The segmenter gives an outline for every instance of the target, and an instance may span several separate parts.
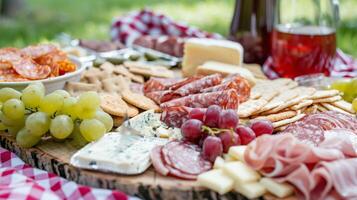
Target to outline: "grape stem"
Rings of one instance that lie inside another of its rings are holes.
[[[202,126],[201,131],[203,132],[207,132],[208,134],[213,136],[216,135],[217,135],[223,131],[228,131],[232,132],[232,130],[230,129],[214,128],[211,128],[207,126],[203,125]]]

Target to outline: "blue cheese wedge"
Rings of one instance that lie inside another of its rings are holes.
[[[156,146],[165,144],[169,141],[166,139],[154,137],[145,137],[137,135],[114,133],[116,132],[107,134],[97,141],[89,144],[80,150],[71,157],[71,164],[77,167],[81,168],[113,172],[123,174],[133,175],[142,173],[151,165],[150,154],[151,150]]]
[[[124,125],[128,126],[135,131],[135,134],[148,137],[158,137],[174,139],[182,139],[182,137],[180,129],[168,127],[167,125],[160,120],[160,113],[155,113],[154,110],[148,110],[136,116],[125,122],[126,124]],[[122,131],[125,127],[121,126],[115,130],[118,132],[122,132]]]

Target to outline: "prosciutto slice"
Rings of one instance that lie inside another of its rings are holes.
[[[290,134],[270,135],[264,135],[251,142],[248,146],[244,156],[246,163],[266,176],[275,178],[280,182],[287,182],[294,186],[297,194],[300,199],[336,199],[341,197],[347,199],[352,199],[357,198],[357,155],[354,144],[351,141],[351,137],[357,137],[351,130],[335,129],[326,133],[327,137],[316,147],[299,141],[296,137]]]

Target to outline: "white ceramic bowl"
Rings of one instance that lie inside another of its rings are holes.
[[[0,82],[0,88],[9,87],[20,91],[22,90],[30,84],[36,82],[42,82],[44,85],[46,89],[46,93],[49,93],[59,89],[63,89],[67,81],[68,82],[77,82],[80,80],[81,76],[84,71],[88,66],[87,64],[82,63],[75,60],[71,60],[76,64],[77,68],[76,71],[72,72],[56,77],[49,78],[41,80],[37,80],[21,82]]]

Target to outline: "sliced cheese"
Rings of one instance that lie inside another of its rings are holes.
[[[230,155],[228,154],[223,154],[223,159],[227,162],[235,161],[237,160]]]
[[[184,47],[184,53],[182,67],[182,71],[184,76],[193,76],[196,72],[196,68],[201,65],[208,61],[214,61],[241,66],[243,58],[243,47],[238,43],[226,40],[222,40],[202,38],[193,38],[186,40]]]
[[[264,177],[260,181],[261,184],[265,186],[268,191],[274,195],[280,198],[288,197],[294,193],[294,188],[290,185],[286,183],[279,183],[274,180],[273,179]]]
[[[215,191],[222,195],[232,190],[235,182],[220,169],[214,169],[203,173],[198,176],[197,181],[200,186],[203,186]]]
[[[134,174],[139,174],[145,171],[151,164],[150,153],[153,148],[158,145],[164,145],[169,141],[166,139],[151,137],[144,137],[136,135],[116,133],[108,133],[100,139],[87,145],[76,153],[71,158],[71,164],[80,168],[91,169],[95,170],[116,172],[116,173],[133,175]]]
[[[239,193],[250,199],[252,199],[260,197],[265,194],[267,190],[266,189],[261,183],[257,182],[252,182],[250,183],[236,183],[234,187],[234,190]]]
[[[229,148],[228,155],[229,155],[235,159],[240,161],[245,162],[244,159],[244,154],[246,147],[247,146],[244,145],[240,146],[233,146]]]
[[[251,168],[242,162],[240,161],[233,161],[235,162],[231,162],[225,163],[223,167],[221,168],[223,169],[225,173],[229,174],[235,181],[241,183],[254,182],[258,181],[260,178],[260,174],[256,171]]]
[[[202,65],[198,66],[197,69],[196,73],[199,75],[208,75],[216,73],[223,74],[221,75],[226,76],[232,74],[238,74],[248,80],[251,86],[255,86],[256,80],[252,72],[249,70],[243,67],[237,65],[233,65],[220,62],[212,61],[207,61]]]
[[[225,163],[225,161],[222,157],[218,156],[215,161],[213,167],[214,169],[218,169],[223,167]]]

